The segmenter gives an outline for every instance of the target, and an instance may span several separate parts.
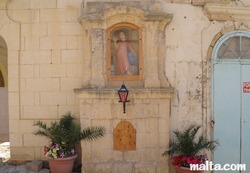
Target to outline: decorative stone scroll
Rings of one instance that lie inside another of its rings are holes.
[[[136,150],[136,130],[130,122],[126,121],[121,121],[116,127],[114,130],[114,136],[113,134],[114,140],[114,150],[126,151],[129,150]]]

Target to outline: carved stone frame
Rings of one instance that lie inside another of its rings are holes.
[[[161,9],[161,4],[157,2],[142,2],[131,1],[127,2],[121,2],[117,3],[107,2],[89,2],[87,3],[83,13],[79,20],[83,27],[84,50],[83,79],[82,87],[101,88],[112,88],[121,86],[121,81],[126,81],[126,85],[135,88],[165,88],[171,86],[165,73],[166,46],[165,27],[171,22],[173,15],[165,12]],[[139,75],[126,77],[122,76],[111,76],[109,70],[109,59],[106,58],[109,56],[109,48],[107,44],[110,29],[111,29],[120,25],[132,26],[137,28],[141,39],[139,43],[140,45],[140,71]]]

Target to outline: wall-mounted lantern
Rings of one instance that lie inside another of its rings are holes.
[[[126,102],[130,102],[127,100],[129,92],[124,84],[123,83],[121,87],[118,91],[118,93],[120,100],[118,101],[123,103],[123,112],[126,113],[126,109],[125,105],[126,107]]]

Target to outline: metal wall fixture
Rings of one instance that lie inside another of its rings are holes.
[[[119,98],[120,100],[118,101],[123,103],[123,113],[126,113],[126,102],[130,102],[131,101],[127,100],[129,92],[124,84],[124,82],[121,87],[118,91]]]

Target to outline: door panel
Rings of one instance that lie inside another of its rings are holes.
[[[213,70],[213,82],[212,111],[215,122],[214,133],[214,138],[219,140],[220,145],[214,153],[214,163],[220,163],[225,166],[224,164],[237,164],[239,163],[246,164],[248,170],[244,172],[249,172],[250,162],[250,148],[249,150],[250,142],[250,92],[244,92],[244,82],[250,82],[250,32],[241,30],[235,30],[224,35],[217,41],[214,47],[212,58]],[[245,171],[227,171],[227,173],[242,173]],[[223,171],[218,171],[215,173],[220,173]]]
[[[246,166],[250,166],[250,148],[249,150],[250,144],[250,105],[250,93],[244,93],[242,88],[242,163],[248,165]],[[243,83],[244,82],[250,82],[250,65],[242,65],[242,85]]]
[[[223,165],[228,164],[239,163],[240,159],[240,120],[241,106],[240,104],[241,100],[240,93],[241,95],[240,69],[240,65],[231,63],[223,63],[219,64],[214,64],[213,95],[213,107],[215,124],[214,133],[214,138],[217,139],[220,144],[214,154],[214,163],[216,164],[218,163]],[[224,171],[218,171],[221,173]],[[229,170],[227,173],[231,173]]]

